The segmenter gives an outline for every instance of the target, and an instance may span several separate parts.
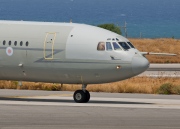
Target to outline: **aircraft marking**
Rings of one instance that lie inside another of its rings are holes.
[[[45,57],[41,58],[35,61],[35,63],[39,63],[48,62],[52,62],[53,63],[55,61],[51,60],[53,59],[47,60],[43,58]],[[53,55],[55,55],[65,50],[54,50],[53,53]],[[52,53],[48,55],[47,54],[46,58],[52,57]],[[51,51],[51,50],[52,49],[48,50]]]
[[[8,56],[12,56],[13,55],[13,51],[12,47],[7,47],[6,49],[6,53]]]

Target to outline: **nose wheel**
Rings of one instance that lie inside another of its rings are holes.
[[[75,102],[80,103],[87,103],[88,102],[90,98],[90,93],[86,90],[86,86],[88,85],[83,85],[82,88],[82,90],[79,90],[75,91],[73,97]]]

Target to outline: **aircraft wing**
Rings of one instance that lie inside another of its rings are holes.
[[[176,56],[178,54],[166,53],[159,53],[147,52],[139,52],[143,55],[158,55],[162,56],[160,55],[165,56]]]

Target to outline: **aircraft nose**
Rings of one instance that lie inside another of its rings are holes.
[[[133,57],[132,62],[132,70],[135,75],[137,75],[145,71],[145,69],[146,71],[148,67],[149,69],[149,61],[144,57]]]

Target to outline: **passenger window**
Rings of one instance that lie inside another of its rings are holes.
[[[115,50],[122,50],[119,45],[115,42],[113,42],[114,51]]]
[[[7,44],[6,43],[5,39],[3,42],[3,45]]]
[[[106,42],[106,50],[108,51],[112,51],[112,47],[110,42]]]
[[[124,42],[119,42],[120,45],[126,50],[130,49],[130,47]]]
[[[133,43],[127,42],[131,47],[132,48],[136,48],[131,44]]]
[[[11,41],[9,41],[9,46],[11,46]]]
[[[98,51],[104,51],[105,49],[105,43],[103,42],[99,42],[97,48]]]
[[[15,47],[17,45],[17,41],[15,41],[14,44]]]
[[[29,44],[28,40],[26,43],[26,46],[30,45]]]
[[[20,46],[24,45],[23,44],[22,40],[20,43]]]

